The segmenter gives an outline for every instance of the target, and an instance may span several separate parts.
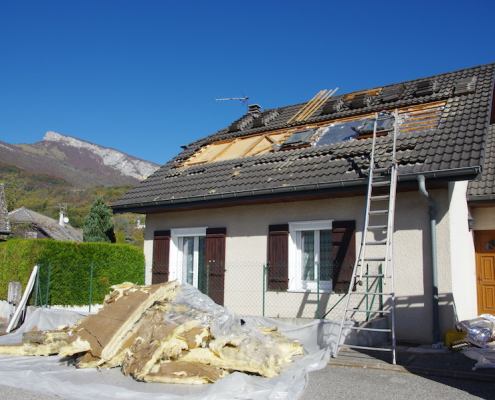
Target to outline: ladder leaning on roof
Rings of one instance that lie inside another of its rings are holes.
[[[351,348],[367,350],[392,351],[394,365],[396,361],[395,312],[395,301],[393,267],[393,239],[397,177],[396,145],[398,113],[396,109],[393,114],[385,112],[375,114],[369,172],[365,214],[361,242],[358,255],[355,264],[339,331],[336,351],[333,357],[337,357],[339,349],[344,346]],[[345,345],[341,342],[344,325],[348,328],[365,332],[390,335],[392,346],[375,347],[356,345]],[[370,324],[366,327],[353,326],[349,327],[346,320],[356,317],[362,321],[369,321],[371,316],[381,316],[390,315],[388,328],[375,328]],[[383,127],[393,125],[393,128],[386,137],[392,140],[380,141],[379,153],[377,150],[377,132]],[[388,203],[388,207],[383,205]]]

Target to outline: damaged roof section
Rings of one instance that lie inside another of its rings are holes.
[[[375,112],[399,109],[398,143],[399,181],[415,180],[415,173],[440,179],[473,179],[480,173],[484,160],[486,139],[489,125],[494,82],[494,63],[411,81],[328,98],[304,121],[288,121],[302,110],[306,103],[264,111],[258,110],[241,118],[243,128],[233,131],[227,128],[191,144],[181,153],[112,205],[115,212],[157,210],[178,207],[179,202],[200,205],[216,199],[246,198],[273,194],[291,196],[296,192],[340,190],[344,187],[364,185],[368,170],[371,141],[364,130],[359,130]],[[272,119],[260,127],[251,123],[272,110]],[[379,151],[386,151],[388,137],[385,132],[378,139]],[[309,136],[302,131],[313,130]]]
[[[366,122],[371,121],[374,117],[373,113],[359,116],[338,119],[330,122],[306,125],[304,129],[290,128],[238,138],[218,141],[205,146],[178,167],[194,165],[265,154],[275,151],[319,145],[319,146],[367,137],[372,134],[372,124],[371,130],[360,131],[360,127],[366,126]],[[436,129],[439,125],[446,102],[442,101],[418,106],[398,109],[399,114],[398,129],[399,134],[424,129]]]

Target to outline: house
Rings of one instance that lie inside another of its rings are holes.
[[[60,241],[66,241],[83,242],[82,229],[77,229],[67,224],[68,220],[64,219],[64,215],[61,213],[59,221],[25,208],[21,207],[8,213],[8,217],[13,230],[13,236],[18,238],[33,239],[42,239],[49,238]]]
[[[3,241],[5,237],[11,233],[10,229],[10,225],[9,223],[7,206],[3,183],[0,183],[0,241]]]
[[[224,129],[190,144],[175,157],[111,206],[114,213],[131,212],[146,214],[145,249],[148,282],[157,282],[176,279],[194,284],[220,304],[239,314],[286,318],[327,318],[340,316],[362,232],[371,145],[369,122],[377,113],[385,110],[398,113],[397,159],[399,166],[395,216],[394,251],[397,338],[428,343],[441,336],[458,321],[486,312],[495,314],[495,238],[493,137],[495,133],[495,109],[493,103],[495,63],[345,94],[336,94],[331,90],[319,92],[310,102],[266,110],[251,104],[247,113]],[[385,129],[377,139],[377,154],[389,152],[390,135]],[[317,265],[320,265],[320,279],[316,279]],[[377,241],[384,235],[376,232]]]

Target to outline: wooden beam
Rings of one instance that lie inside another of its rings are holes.
[[[308,102],[292,117],[286,122],[288,124],[294,119],[301,113],[304,111],[307,106],[307,105],[313,101],[318,97],[321,96],[323,91],[321,91],[316,95]]]

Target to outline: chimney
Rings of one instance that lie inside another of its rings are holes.
[[[252,105],[248,105],[248,114],[255,116],[259,114],[261,109],[261,106],[257,104],[250,104]]]
[[[66,216],[67,212],[67,204],[65,203],[63,204],[59,204],[59,220],[58,224],[62,227],[65,227],[69,220]]]
[[[60,210],[59,217],[59,225],[63,227],[65,227],[64,216],[64,214],[62,210]]]

